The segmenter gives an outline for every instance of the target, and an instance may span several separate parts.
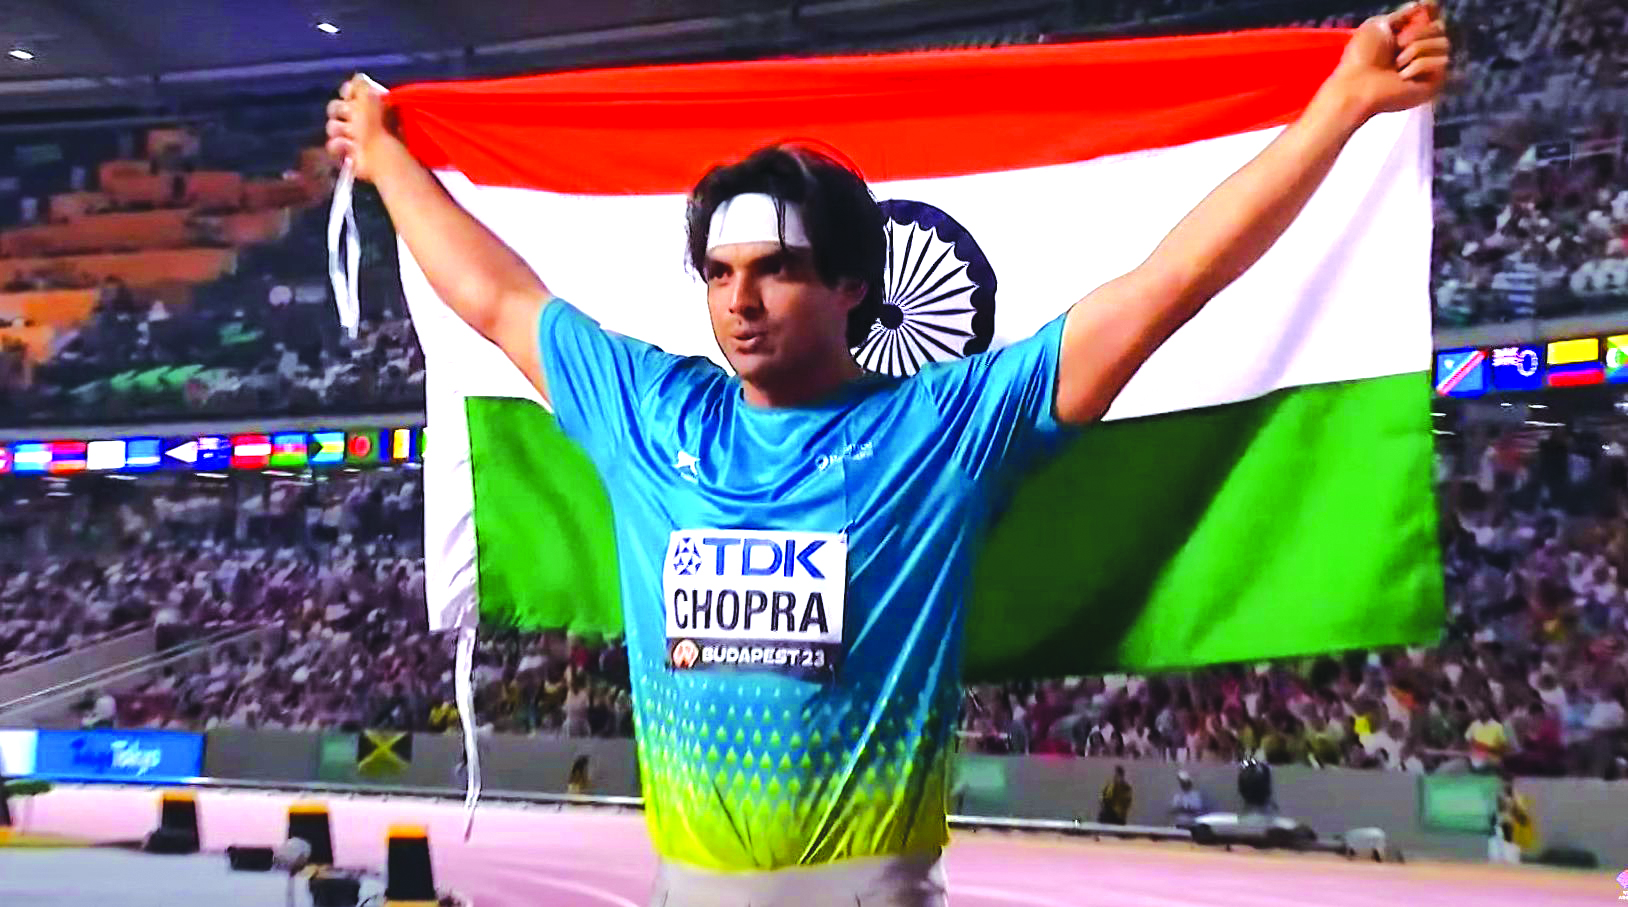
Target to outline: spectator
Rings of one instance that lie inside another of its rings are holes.
[[[589,720],[589,715],[592,699],[585,676],[575,673],[575,667],[564,703],[565,725],[565,735],[569,737],[588,737],[592,732]]]
[[[1496,801],[1495,822],[1497,829],[1496,842],[1501,862],[1519,863],[1523,855],[1532,856],[1537,852],[1538,840],[1535,809],[1531,796],[1517,791],[1512,778],[1506,776]]]
[[[1097,821],[1102,824],[1119,825],[1127,825],[1133,801],[1133,790],[1127,779],[1124,766],[1115,766],[1113,779],[1104,786],[1100,797]]]
[[[1558,707],[1546,706],[1542,701],[1529,704],[1527,718],[1523,727],[1518,751],[1510,756],[1508,763],[1512,771],[1530,775],[1561,775],[1565,768],[1565,753]]]
[[[587,795],[592,793],[592,782],[590,772],[590,759],[588,755],[579,755],[574,760],[568,774],[567,793],[574,795]]]
[[[1590,734],[1590,746],[1589,773],[1596,776],[1603,776],[1614,767],[1617,751],[1622,742],[1624,728],[1628,723],[1625,719],[1624,701],[1628,696],[1628,690],[1619,685],[1608,691],[1602,691],[1596,694],[1584,726]]]
[[[1173,825],[1180,828],[1190,827],[1196,819],[1208,811],[1203,793],[1197,789],[1190,774],[1185,769],[1177,772],[1178,791],[1173,795],[1170,812]]]
[[[1476,720],[1471,723],[1464,733],[1464,739],[1469,745],[1470,768],[1477,772],[1495,772],[1501,767],[1503,757],[1509,746],[1509,740],[1504,726],[1494,715],[1491,706],[1484,704],[1478,707]]]

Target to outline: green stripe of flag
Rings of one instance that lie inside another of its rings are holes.
[[[972,677],[1074,675],[1092,668],[1147,670],[1436,640],[1445,617],[1434,498],[1429,376],[1421,373],[1288,389],[1244,403],[1095,426],[1024,483],[981,554],[967,626],[967,671]]]
[[[967,670],[972,678],[1080,673],[1090,669],[1148,670],[1435,640],[1443,623],[1443,595],[1433,494],[1429,375],[1409,374],[1285,390],[1239,404],[1094,426],[1026,480],[988,539],[977,570],[967,624]],[[474,481],[482,620],[530,629],[563,627],[582,634],[620,635],[622,625],[611,508],[600,476],[580,448],[562,436],[549,413],[527,400],[470,398],[467,407]]]
[[[528,629],[565,629],[584,636],[619,636],[623,630],[611,505],[600,475],[581,447],[564,436],[550,413],[530,400],[470,397],[465,402],[471,460],[478,570],[477,588],[482,622]]]

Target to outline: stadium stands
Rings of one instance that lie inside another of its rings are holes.
[[[178,415],[250,415],[414,408],[422,406],[422,362],[401,302],[390,228],[375,195],[363,191],[359,207],[368,240],[363,277],[369,317],[359,338],[344,337],[333,319],[324,265],[324,206],[333,171],[320,148],[285,145],[282,171],[266,175],[257,155],[233,153],[234,133],[169,127],[146,132],[147,155],[94,160],[96,150],[122,152],[133,140],[112,143],[63,138],[26,145],[51,161],[76,160],[66,176],[30,187],[42,193],[11,222],[0,224],[0,423],[14,425],[80,420],[123,421]],[[46,219],[39,217],[39,197],[48,198]]]
[[[1441,645],[1395,651],[1346,653],[1268,665],[1240,665],[1154,677],[1112,677],[973,688],[964,723],[968,745],[985,752],[1034,752],[1200,761],[1260,758],[1274,764],[1304,763],[1426,772],[1506,767],[1521,773],[1628,777],[1628,747],[1622,711],[1628,686],[1628,610],[1622,578],[1628,575],[1628,522],[1623,513],[1628,466],[1620,439],[1606,444],[1593,430],[1537,436],[1527,428],[1495,438],[1463,459],[1465,469],[1448,471],[1441,485],[1449,622]]]
[[[325,205],[333,169],[316,146],[313,120],[253,110],[150,129],[89,130],[0,141],[17,168],[16,189],[0,195],[0,426],[277,414],[352,414],[423,407],[424,361],[401,301],[391,226],[375,194],[359,189],[365,321],[354,341],[338,332],[325,271]],[[1202,761],[1240,758],[1426,772],[1505,767],[1525,773],[1623,777],[1628,676],[1628,500],[1620,426],[1608,434],[1514,431],[1444,452],[1442,532],[1450,621],[1441,645],[1144,677],[1121,676],[973,687],[967,698],[963,737],[969,749]],[[158,624],[170,641],[223,625],[275,624],[267,640],[201,657],[118,697],[114,722],[129,727],[394,728],[452,732],[451,642],[426,632],[421,544],[422,493],[413,471],[389,469],[311,477],[0,478],[0,670],[136,626]],[[1463,55],[1454,90],[1437,109],[1435,306],[1439,326],[1628,309],[1628,14],[1620,0],[1537,5],[1464,0],[1451,6]],[[485,640],[477,657],[477,721],[486,732],[583,736],[633,733],[624,654],[554,634],[509,634]],[[1085,25],[1222,23],[1234,10],[1216,0],[1119,0],[1090,6]],[[1382,5],[1320,3],[1303,25],[1352,25]]]
[[[211,415],[376,410],[422,405],[422,367],[402,306],[388,221],[374,195],[364,189],[357,200],[365,241],[362,294],[370,316],[363,337],[351,342],[336,329],[324,270],[324,205],[332,172],[308,117],[269,108],[143,130],[88,130],[15,139],[9,149],[20,170],[15,206],[0,198],[0,425],[61,423],[67,419],[128,420],[202,413]],[[1601,0],[1523,8],[1481,0],[1466,0],[1452,9],[1462,53],[1455,88],[1438,108],[1435,306],[1439,325],[1452,326],[1628,309],[1628,172],[1623,131],[1628,99],[1624,4]],[[1085,35],[1150,24],[1176,30],[1226,27],[1240,17],[1314,11],[1300,26],[1350,26],[1383,6],[1369,3],[1269,4],[1243,9],[1204,0],[1135,1],[1092,6],[1079,24]],[[1019,29],[1026,41],[1046,36]]]
[[[1621,39],[1627,14],[1622,3],[1603,0],[1533,7],[1471,0],[1454,6],[1454,19],[1463,25],[1459,43],[1466,52],[1456,78],[1457,87],[1438,109],[1437,160],[1436,311],[1439,325],[1460,325],[1621,309],[1628,305],[1628,283],[1617,276],[1628,257],[1628,175],[1623,132],[1628,106],[1628,62]]]
[[[1121,676],[973,686],[966,700],[962,734],[969,750],[1202,761],[1257,757],[1268,761],[1425,772],[1504,768],[1523,773],[1623,777],[1628,761],[1623,711],[1628,676],[1628,517],[1628,470],[1620,419],[1607,430],[1512,430],[1445,454],[1440,488],[1449,622],[1440,646],[1361,652],[1145,677]],[[159,623],[171,643],[226,626],[274,623],[280,629],[261,643],[199,657],[117,698],[117,722],[129,727],[390,727],[435,733],[454,731],[450,641],[426,632],[421,544],[421,492],[414,469],[385,469],[305,478],[156,476],[123,483],[90,476],[48,487],[75,489],[6,500],[0,519],[0,665],[86,643],[99,634],[145,623]],[[477,720],[485,732],[582,736],[632,732],[623,651],[553,634],[505,633],[484,640],[477,659]]]

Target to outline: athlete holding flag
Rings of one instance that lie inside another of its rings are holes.
[[[734,374],[702,358],[682,358],[605,330],[548,289],[518,256],[457,204],[389,129],[383,97],[362,78],[346,83],[328,109],[328,150],[376,185],[400,235],[441,300],[517,364],[550,403],[560,427],[596,461],[612,495],[626,624],[647,822],[662,864],[652,903],[666,907],[796,905],[941,905],[946,900],[939,856],[947,839],[945,795],[958,702],[962,620],[974,553],[1010,482],[1075,428],[1096,420],[1153,350],[1271,247],[1307,202],[1350,137],[1369,117],[1430,102],[1444,85],[1450,51],[1437,7],[1420,3],[1366,22],[1354,32],[1339,63],[1298,119],[1187,215],[1139,267],[1093,291],[1032,337],[998,351],[927,367],[904,381],[863,372],[850,353],[879,313],[885,250],[882,214],[861,176],[807,147],[771,146],[707,173],[689,196],[689,260],[704,279],[713,333]],[[706,651],[684,635],[690,628],[751,619],[775,645]],[[699,670],[708,657],[750,667],[727,672]]]

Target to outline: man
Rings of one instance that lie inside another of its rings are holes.
[[[1482,703],[1477,706],[1477,717],[1464,732],[1464,738],[1468,743],[1471,770],[1477,772],[1490,772],[1499,770],[1504,755],[1509,747],[1509,738],[1503,723],[1498,720],[1490,704]]]
[[[1375,762],[1378,768],[1387,769],[1392,767],[1391,760],[1398,756],[1409,736],[1403,723],[1399,721],[1392,721],[1378,732],[1368,735],[1362,744],[1367,759]]]
[[[1615,753],[1621,742],[1623,731],[1628,725],[1628,711],[1624,710],[1623,702],[1628,699],[1628,687],[1619,684],[1608,691],[1597,692],[1584,725],[1591,735],[1590,747],[1589,774],[1596,777],[1607,777],[1615,758]]]
[[[1203,793],[1195,787],[1192,777],[1186,770],[1178,770],[1177,777],[1179,789],[1173,796],[1170,809],[1172,824],[1180,829],[1191,826],[1198,817],[1208,811]]]
[[[1116,766],[1113,777],[1103,788],[1100,796],[1097,822],[1104,824],[1119,825],[1127,825],[1133,801],[1133,790],[1126,777],[1124,766]]]
[[[661,863],[653,902],[666,905],[942,905],[941,849],[946,840],[945,789],[958,703],[962,616],[974,551],[1012,479],[1075,428],[1094,421],[1156,347],[1268,249],[1306,203],[1353,132],[1371,116],[1428,102],[1444,82],[1448,47],[1434,6],[1417,6],[1366,22],[1301,118],[1182,221],[1139,268],[1097,289],[1027,341],[897,380],[863,373],[849,352],[878,315],[886,249],[880,211],[861,177],[833,159],[801,147],[769,147],[706,174],[689,197],[689,261],[704,279],[712,331],[734,374],[599,329],[455,202],[389,130],[381,96],[362,78],[351,80],[329,106],[328,148],[376,186],[400,235],[441,301],[508,356],[552,406],[557,423],[610,478],[627,631],[647,820]],[[760,553],[798,574],[807,591],[797,620],[818,628],[841,613],[842,638],[831,648],[802,649],[803,661],[728,674],[673,670],[692,654],[666,638],[667,614],[652,604],[703,557],[748,566],[752,531],[772,531],[783,548]]]
[[[1538,842],[1534,801],[1529,794],[1517,793],[1512,775],[1505,774],[1496,802],[1493,839],[1489,846],[1489,855],[1494,862],[1520,863],[1522,856],[1535,854]]]

